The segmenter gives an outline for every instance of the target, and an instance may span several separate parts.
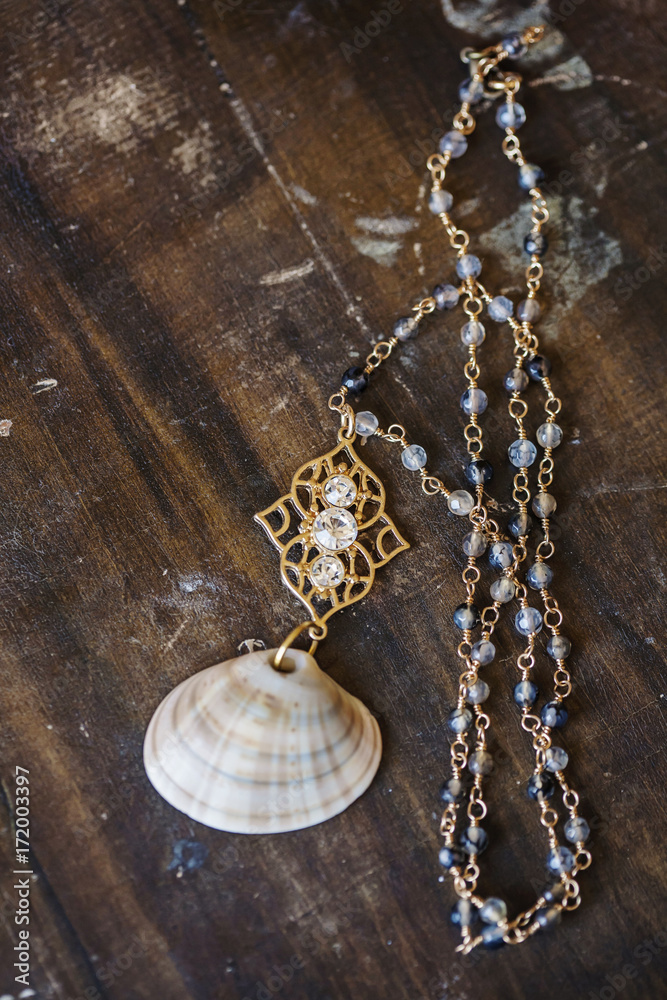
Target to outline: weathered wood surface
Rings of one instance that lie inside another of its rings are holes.
[[[664,105],[659,5],[602,0],[554,4],[559,26],[531,63],[524,145],[551,177],[554,227],[543,297],[550,309],[540,328],[565,405],[566,441],[557,454],[560,538],[555,587],[574,643],[575,709],[564,737],[586,816],[595,820],[594,865],[582,878],[584,905],[551,935],[461,964],[448,918],[452,890],[438,881],[436,794],[448,761],[444,722],[456,688],[451,608],[460,601],[460,527],[405,477],[395,454],[376,441],[367,453],[389,487],[391,511],[414,547],[384,570],[369,598],[333,621],[319,661],[379,715],[385,759],[372,789],[342,817],[301,833],[263,838],[223,835],[188,821],[153,794],[140,764],[143,731],[159,699],[189,673],[230,656],[245,637],[279,642],[302,612],[279,584],[277,557],[251,516],[283,492],[297,464],[329,447],[335,426],[325,402],[340,373],[421,294],[451,274],[451,254],[424,206],[424,161],[462,78],[458,49],[496,39],[505,26],[539,20],[539,5],[404,3],[375,36],[366,33],[370,7],[361,3],[165,2],[20,1],[4,4],[1,221],[2,418],[14,422],[2,453],[2,702],[3,944],[0,995],[33,996],[13,981],[12,799],[14,765],[30,768],[34,857],[31,987],[39,997],[165,1000],[289,997],[293,1000],[486,998],[660,996],[665,945],[663,587],[662,285],[667,250],[660,207]],[[383,421],[402,420],[447,481],[461,483],[459,315],[435,320],[377,379],[364,401]],[[527,905],[543,875],[544,838],[519,786],[531,765],[509,696],[514,640],[505,628],[493,676],[494,747],[503,763],[490,791],[492,845],[482,887]],[[479,237],[489,284],[517,295],[525,214],[489,113],[466,160],[456,162],[451,185],[468,228]],[[510,433],[497,376],[506,370],[507,344],[494,334],[485,345],[484,364],[497,375],[491,392],[496,466]]]

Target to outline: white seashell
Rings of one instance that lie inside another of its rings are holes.
[[[321,671],[313,657],[304,651],[289,648],[282,665],[294,665],[293,672],[278,672],[270,664],[277,650],[260,650],[210,667],[185,680],[162,701],[149,724],[144,745],[144,764],[152,785],[170,804],[206,826],[240,834],[283,832],[312,826],[340,813],[366,790],[378,769],[381,755],[381,739],[378,724],[364,705]]]

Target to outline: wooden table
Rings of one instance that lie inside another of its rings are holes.
[[[665,928],[664,612],[661,543],[664,537],[663,284],[667,256],[658,141],[665,131],[660,26],[639,2],[555,1],[548,38],[526,63],[528,116],[522,144],[547,171],[553,222],[539,331],[564,403],[565,440],[557,455],[558,539],[555,588],[575,647],[573,711],[564,737],[584,814],[593,824],[594,865],[581,878],[584,905],[557,929],[523,946],[461,959],[449,921],[452,887],[439,881],[437,792],[449,759],[445,725],[458,676],[451,611],[461,598],[461,525],[405,475],[397,452],[374,440],[366,453],[388,486],[390,511],[413,547],[385,568],[367,600],[333,619],[318,661],[378,715],[385,745],[383,764],[371,790],[341,817],[299,833],[261,838],[222,834],[189,821],[154,794],[140,762],[143,732],[160,698],[190,673],[231,656],[247,637],[277,645],[303,613],[279,581],[277,556],[251,516],[281,495],[297,465],[330,447],[336,426],[326,402],[341,376],[423,294],[452,275],[452,251],[425,206],[425,160],[449,119],[462,72],[458,52],[535,21],[536,15],[506,3],[376,3],[294,3],[241,0],[163,2],[21,0],[4,4],[1,219],[2,397],[2,546],[2,910],[6,927],[0,995],[71,1000],[267,1000],[418,1000],[659,996],[667,951]],[[383,423],[401,420],[447,482],[462,486],[460,315],[440,315],[385,368],[363,399]],[[522,790],[532,759],[511,698],[517,639],[505,628],[491,677],[494,751],[505,762],[489,791],[491,817],[483,889],[529,906],[543,880],[544,832]],[[487,110],[469,153],[450,173],[461,220],[478,240],[488,284],[518,298],[527,211]],[[29,769],[33,858],[30,991],[14,981],[13,807],[16,765]],[[510,482],[503,451],[511,431],[499,376],[507,368],[508,343],[496,327],[484,348],[498,491]]]

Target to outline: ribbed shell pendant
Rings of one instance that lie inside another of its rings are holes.
[[[193,819],[215,829],[244,834],[285,832],[315,825],[341,813],[368,788],[378,768],[382,751],[379,726],[366,707],[321,671],[311,654],[292,648],[285,659],[292,672],[277,671],[272,664],[277,650],[257,651],[213,666],[185,680],[162,701],[149,724],[144,745],[144,762],[150,782],[169,803]]]

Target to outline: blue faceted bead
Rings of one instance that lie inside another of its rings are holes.
[[[512,33],[504,38],[501,42],[502,49],[507,52],[508,56],[512,58],[518,58],[524,55],[527,50],[527,46],[519,33]]]
[[[565,838],[572,843],[585,842],[590,835],[590,827],[586,820],[578,816],[569,819],[564,826]]]
[[[567,637],[559,634],[552,636],[547,645],[547,652],[549,656],[556,660],[567,658],[571,651],[571,642]]]
[[[466,792],[466,788],[463,782],[458,778],[451,778],[440,788],[440,799],[445,803],[456,803],[460,802],[465,798]]]
[[[475,385],[467,389],[462,395],[460,401],[460,406],[467,415],[478,414],[484,413],[488,405],[488,398],[485,392]]]
[[[562,747],[552,746],[545,751],[545,768],[552,773],[557,773],[563,770],[567,766],[569,758],[567,753]]]
[[[493,475],[493,467],[489,462],[482,460],[473,460],[465,467],[465,475],[467,480],[474,485],[482,485],[490,481]]]
[[[459,131],[453,130],[446,133],[441,139],[439,145],[439,152],[444,153],[449,152],[452,158],[458,158],[464,154],[467,149],[468,144],[465,136]]]
[[[482,937],[484,946],[489,950],[501,948],[505,943],[504,938],[505,930],[497,925],[486,925],[482,931]]]
[[[440,310],[449,310],[453,308],[458,304],[459,298],[459,292],[452,284],[439,284],[434,289],[432,294],[436,303],[436,307]]]
[[[504,322],[510,318],[513,314],[514,307],[512,301],[505,296],[500,295],[493,298],[488,306],[488,313],[491,318],[498,322]]]
[[[523,164],[519,169],[519,185],[524,191],[529,191],[536,187],[544,178],[544,171],[538,166],[534,164]]]
[[[478,750],[471,754],[468,761],[468,769],[472,774],[485,776],[491,774],[494,768],[494,763],[492,755],[487,750]]]
[[[542,256],[548,248],[548,240],[546,236],[540,232],[531,232],[524,238],[524,249],[528,254],[533,255]]]
[[[553,572],[549,566],[543,562],[536,562],[527,570],[526,578],[529,585],[532,589],[539,590],[549,587],[553,579]]]
[[[473,105],[479,103],[484,97],[483,85],[482,82],[468,78],[459,85],[458,93],[460,101]]]
[[[539,801],[544,801],[550,799],[553,795],[555,791],[555,785],[553,779],[547,774],[540,772],[532,775],[528,781],[526,790],[528,796],[532,799]]]
[[[519,609],[515,617],[515,628],[522,635],[527,636],[541,631],[543,624],[543,619],[541,613],[535,608],[529,607]]]
[[[520,511],[512,517],[508,523],[508,528],[511,534],[516,538],[520,538],[526,536],[531,532],[533,525],[532,518],[524,511]]]
[[[541,929],[548,929],[560,923],[562,917],[562,913],[561,909],[554,907],[549,908],[542,908],[536,911],[535,918]]]
[[[473,645],[470,654],[472,660],[481,665],[486,665],[494,660],[496,650],[494,644],[488,640],[483,640]]]
[[[451,912],[451,922],[456,925],[464,927],[469,927],[477,920],[478,914],[477,908],[473,905],[469,899],[459,899],[454,905]]]
[[[491,924],[496,924],[506,919],[507,915],[507,907],[505,903],[502,899],[495,897],[490,897],[485,900],[479,912],[479,916],[484,923]]]
[[[555,874],[562,874],[567,872],[571,872],[574,867],[575,863],[574,855],[570,849],[563,846],[559,846],[550,850],[547,856],[547,866],[550,871]]]
[[[468,686],[466,692],[466,700],[469,704],[478,705],[484,702],[489,697],[490,691],[489,685],[484,680],[479,680]]]
[[[542,894],[546,902],[553,904],[560,902],[565,898],[565,885],[561,882],[556,882],[545,890]]]
[[[479,611],[475,605],[461,604],[455,611],[453,615],[454,624],[463,631],[473,629],[479,622]]]
[[[462,834],[460,839],[461,847],[469,854],[479,854],[483,852],[488,845],[488,836],[484,830],[478,826],[469,826]]]
[[[511,543],[506,541],[497,541],[492,544],[489,550],[489,562],[494,568],[501,569],[505,569],[511,567],[514,560],[513,547]]]
[[[544,705],[541,714],[541,718],[544,725],[549,728],[561,728],[567,721],[568,717],[568,713],[562,702],[556,701],[552,701]]]
[[[438,215],[444,213],[448,213],[452,206],[453,202],[453,197],[450,192],[444,189],[439,189],[430,193],[428,204],[430,211],[434,214]]]
[[[526,439],[517,439],[508,447],[508,454],[511,464],[518,468],[526,468],[533,464],[537,456],[537,449],[533,442]]]
[[[476,277],[481,273],[482,265],[480,260],[477,256],[469,254],[464,254],[458,258],[456,265],[456,270],[459,277],[463,279],[470,277]]]
[[[473,718],[472,714],[468,709],[462,708],[457,708],[448,716],[447,724],[450,730],[455,733],[459,734],[467,731],[472,724]]]
[[[524,680],[517,683],[514,688],[513,694],[516,704],[523,708],[532,706],[537,699],[539,691],[536,685],[530,681]]]
[[[520,368],[514,368],[507,373],[504,378],[504,386],[507,391],[511,393],[516,392],[521,392],[525,390],[529,384],[529,378],[526,372]]]
[[[551,373],[552,367],[551,362],[545,357],[540,355],[536,355],[526,361],[526,369],[530,378],[536,381],[540,381]]]
[[[454,867],[459,867],[464,864],[466,860],[464,852],[458,848],[445,846],[439,851],[439,861],[442,866],[448,870]]]
[[[520,127],[526,122],[526,112],[522,105],[515,102],[509,102],[500,106],[496,114],[496,122],[498,126],[505,129],[510,128],[515,129]]]

